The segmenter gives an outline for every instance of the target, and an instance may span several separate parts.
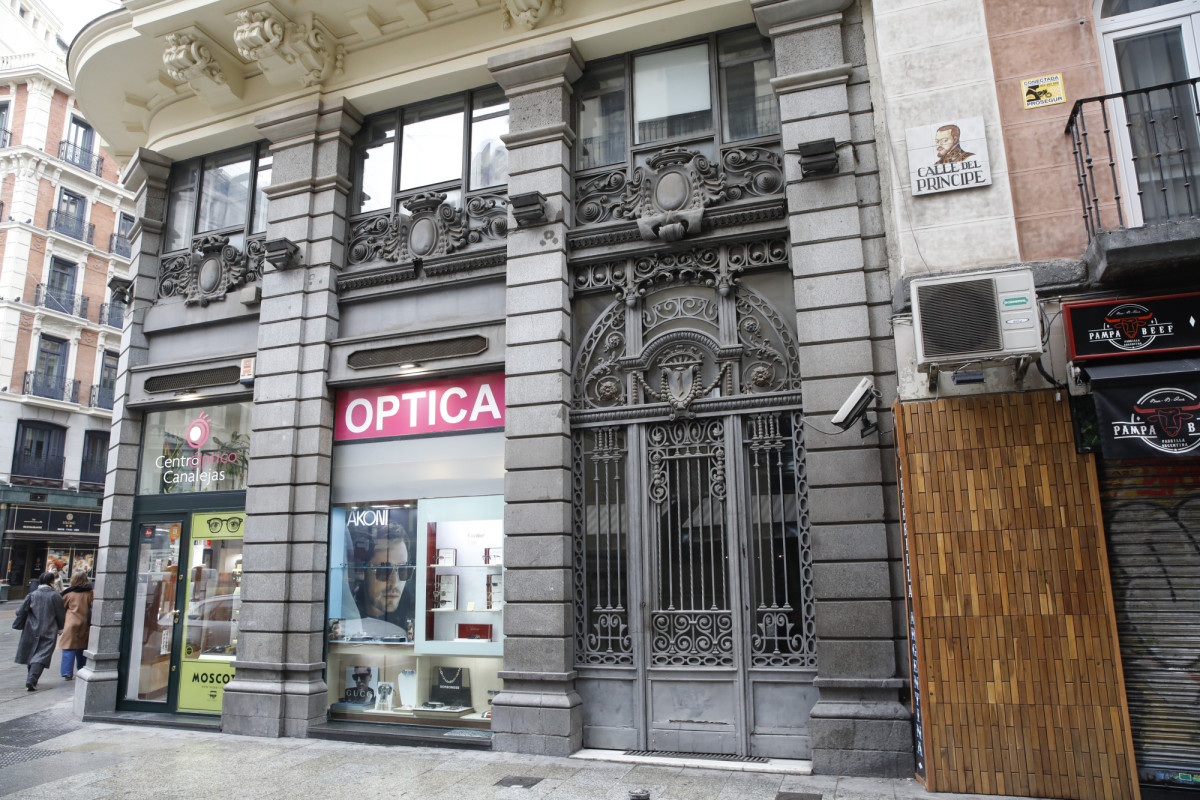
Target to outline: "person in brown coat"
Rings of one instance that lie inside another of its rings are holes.
[[[71,579],[70,585],[62,594],[65,607],[65,624],[60,635],[58,645],[62,652],[61,675],[64,680],[73,680],[75,668],[84,666],[86,662],[84,651],[88,644],[93,588],[85,571],[76,571]]]

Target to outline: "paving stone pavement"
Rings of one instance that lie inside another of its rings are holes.
[[[491,800],[629,800],[631,790],[647,790],[652,800],[964,800],[980,795],[927,794],[917,781],[771,774],[758,772],[654,766],[490,752],[355,744],[312,739],[270,739],[146,726],[80,722],[72,715],[73,682],[60,680],[58,654],[36,693],[24,690],[25,668],[12,662],[19,633],[10,629],[16,603],[0,603],[0,797],[87,800],[94,798],[211,798],[222,793],[265,800],[350,797],[356,800]]]

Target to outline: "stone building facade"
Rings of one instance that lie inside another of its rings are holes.
[[[869,419],[886,432],[897,383],[890,334],[891,292],[870,69],[861,6],[836,0],[443,3],[421,0],[391,12],[321,3],[144,7],[134,1],[86,26],[71,50],[71,73],[121,160],[138,209],[105,498],[92,643],[75,699],[85,719],[139,712],[211,714],[231,734],[338,736],[365,720],[390,736],[474,743],[508,751],[567,755],[583,747],[794,758],[822,773],[903,776],[912,770],[894,455],[878,429],[843,429],[830,421],[866,377]]]

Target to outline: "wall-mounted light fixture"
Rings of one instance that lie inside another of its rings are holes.
[[[839,161],[836,149],[837,145],[833,137],[800,144],[795,152],[800,156],[802,177],[804,179],[834,175],[838,173]]]
[[[513,215],[519,228],[527,228],[547,221],[546,197],[537,191],[510,195],[509,200]]]

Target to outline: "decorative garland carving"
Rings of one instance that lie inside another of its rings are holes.
[[[641,237],[648,241],[674,242],[701,233],[706,208],[754,197],[769,197],[783,192],[784,180],[780,155],[768,149],[751,147],[732,149],[722,153],[718,166],[699,151],[681,147],[666,148],[650,156],[644,166],[635,167],[629,179],[621,169],[580,180],[577,187],[576,220],[585,225],[623,219],[635,221]]]
[[[229,292],[257,279],[261,274],[262,255],[256,254],[253,260],[229,243],[229,236],[209,235],[194,240],[190,253],[166,259],[161,263],[158,279],[158,298],[183,297],[186,305],[206,306],[211,302],[225,299]],[[247,246],[249,251],[253,245],[256,253],[261,241],[253,240]]]

